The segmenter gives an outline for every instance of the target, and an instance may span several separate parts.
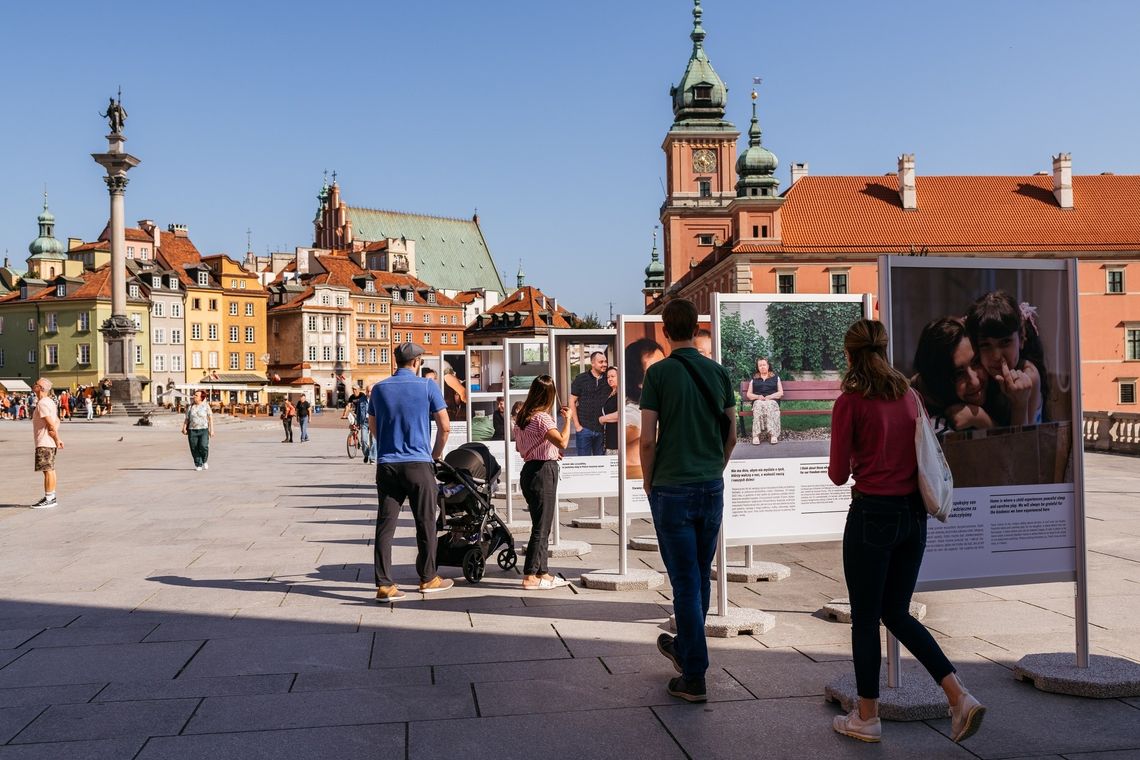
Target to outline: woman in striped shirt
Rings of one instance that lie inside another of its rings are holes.
[[[520,479],[520,486],[528,506],[533,525],[525,556],[523,586],[525,590],[545,590],[567,585],[566,581],[550,574],[547,567],[549,534],[557,514],[557,485],[559,474],[559,461],[569,442],[571,421],[568,406],[560,404],[559,409],[564,425],[560,431],[555,420],[548,411],[552,408],[557,396],[553,379],[548,375],[541,375],[533,381],[526,399],[518,413],[512,432],[516,449],[524,461]]]

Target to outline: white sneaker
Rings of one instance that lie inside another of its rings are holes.
[[[209,467],[208,463],[204,463],[202,467],[203,469],[208,470],[209,468]]]
[[[197,466],[195,467],[196,471],[202,471],[203,469],[203,467],[201,466]]]
[[[836,716],[833,721],[833,729],[838,733],[867,742],[879,742],[881,738],[881,719],[877,717],[867,720],[862,720],[859,715],[857,706],[847,715]]]
[[[952,719],[951,737],[954,742],[961,742],[973,735],[980,728],[986,709],[981,703],[968,692],[964,692],[958,706],[950,706],[949,713]]]
[[[56,507],[58,503],[55,497],[49,499],[46,495],[38,502],[30,506],[31,509],[47,509]]]

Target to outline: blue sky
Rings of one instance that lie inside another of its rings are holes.
[[[541,2],[534,0],[299,3],[206,1],[191,3],[117,2],[113,14],[89,2],[5,4],[0,30],[6,178],[0,185],[0,247],[21,261],[34,234],[43,183],[47,183],[59,237],[94,238],[107,219],[107,195],[90,153],[103,149],[106,123],[97,115],[117,86],[123,87],[129,150],[142,159],[127,192],[127,218],[185,223],[202,252],[243,255],[248,227],[257,252],[309,244],[322,169],[336,170],[349,204],[465,218],[476,208],[497,264],[512,280],[521,258],[529,279],[579,313],[640,312],[642,278],[662,197],[664,162],[660,144],[672,120],[668,89],[681,76],[690,52],[691,3],[684,0]],[[813,174],[879,174],[893,171],[898,153],[916,152],[918,174],[1026,174],[1050,168],[1050,153],[1072,152],[1075,173],[1140,173],[1140,101],[1133,95],[1140,65],[1134,50],[1140,3],[1021,0],[946,3],[705,0],[706,51],[729,88],[729,118],[746,131],[751,77],[762,76],[760,112],[765,144],[778,155],[783,186],[791,161],[808,161]]]

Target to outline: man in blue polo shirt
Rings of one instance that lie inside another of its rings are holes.
[[[402,343],[394,351],[397,370],[393,376],[373,386],[368,405],[368,425],[376,451],[378,508],[374,546],[375,576],[378,603],[396,601],[406,598],[392,578],[392,544],[400,511],[405,500],[409,501],[416,528],[417,556],[416,567],[420,580],[419,589],[423,594],[444,591],[454,586],[454,581],[436,575],[436,536],[437,484],[433,463],[442,456],[450,427],[445,403],[438,385],[419,376],[424,348],[412,343]],[[430,421],[434,418],[437,428],[434,445],[429,449]]]

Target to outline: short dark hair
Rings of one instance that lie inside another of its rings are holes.
[[[607,358],[605,352],[601,351],[595,351],[590,354],[590,361],[592,362],[596,356],[602,356],[603,358]]]
[[[671,339],[675,341],[686,341],[692,339],[697,329],[698,314],[695,305],[687,299],[677,298],[668,302],[663,309],[662,316],[665,333]]]

